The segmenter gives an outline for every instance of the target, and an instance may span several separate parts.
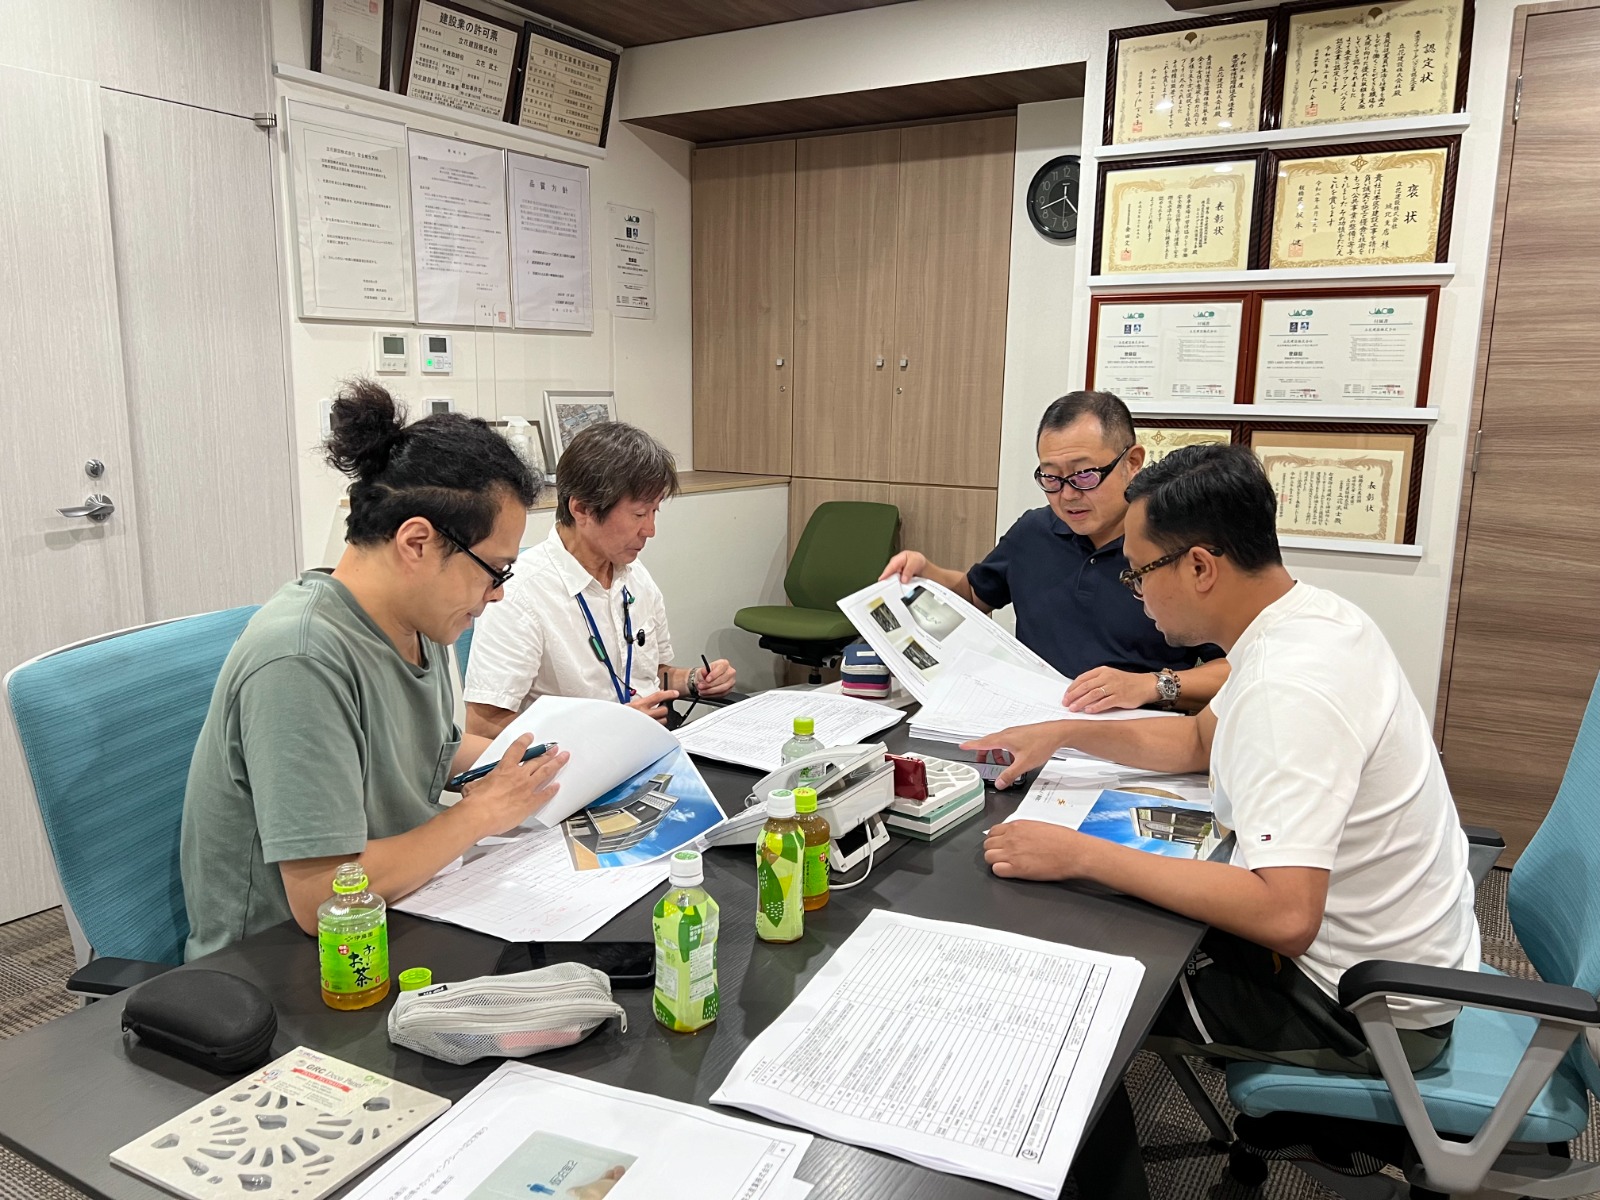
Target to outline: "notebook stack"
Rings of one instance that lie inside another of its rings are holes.
[[[845,695],[868,700],[881,700],[889,697],[892,681],[891,673],[876,652],[864,642],[857,642],[845,647],[842,657],[840,691]]]
[[[928,795],[924,800],[896,799],[886,815],[886,824],[895,832],[920,840],[933,841],[985,808],[984,781],[972,765],[907,753],[904,757],[921,759],[925,763]]]

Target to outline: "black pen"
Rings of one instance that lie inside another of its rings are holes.
[[[497,762],[473,768],[454,777],[447,782],[444,790],[455,791],[468,784],[486,776],[500,764]],[[526,762],[544,755],[550,748],[549,744],[533,744],[524,754],[521,761]]]

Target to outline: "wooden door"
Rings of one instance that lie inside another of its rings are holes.
[[[102,92],[110,201],[135,479],[141,509],[142,573],[148,619],[155,620],[263,601],[298,571],[295,477],[283,351],[270,137],[247,119],[136,95]]]
[[[787,475],[791,472],[794,272],[795,142],[783,141],[695,150],[692,167],[693,435],[695,469]]]
[[[1004,363],[1016,120],[1006,117],[907,128],[901,132],[900,231],[897,246],[897,339],[892,478],[902,481],[989,488],[997,487]]]
[[[889,480],[893,439],[893,391],[898,373],[893,361],[900,130],[887,130],[800,140],[797,149],[795,282],[795,388],[793,471],[796,475],[838,479]]]
[[[1600,8],[1528,15],[1520,67],[1523,81],[1519,119],[1506,132],[1503,144],[1497,284],[1486,316],[1486,363],[1480,370],[1481,439],[1459,563],[1459,588],[1441,716],[1444,763],[1463,821],[1499,827],[1514,854],[1527,844],[1556,792],[1600,662],[1600,392],[1600,339],[1600,226],[1595,223],[1593,197],[1600,192],[1600,160],[1576,148],[1600,145]]]
[[[6,546],[6,598],[0,623],[0,671],[61,645],[145,620],[140,567],[138,499],[127,424],[98,87],[87,82],[0,66],[0,213],[0,297],[0,345],[6,347],[7,369],[0,401],[0,545]],[[0,923],[60,903],[55,874],[15,736],[8,720],[0,737]],[[83,505],[89,493],[109,495],[117,511],[104,522],[60,516],[57,508]],[[94,459],[105,466],[100,478],[89,478],[84,465]],[[204,570],[204,560],[189,563],[190,572]]]

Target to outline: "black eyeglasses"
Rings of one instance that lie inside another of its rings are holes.
[[[436,531],[460,551],[465,554],[488,574],[492,582],[491,591],[503,588],[513,578],[513,569],[509,566],[505,568],[496,568],[474,553],[459,539],[441,527],[435,526]]]
[[[1103,467],[1085,469],[1066,476],[1045,473],[1042,468],[1036,469],[1033,476],[1039,487],[1048,494],[1057,494],[1066,486],[1081,492],[1092,491],[1101,485],[1106,477],[1132,448],[1130,444],[1109,463]]]
[[[1179,560],[1196,546],[1190,545],[1152,561],[1137,569],[1126,569],[1119,576],[1120,582],[1130,590],[1137,599],[1143,599],[1143,579],[1149,573]],[[1222,556],[1225,552],[1219,548],[1204,547],[1214,556]]]

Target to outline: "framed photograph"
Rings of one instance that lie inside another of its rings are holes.
[[[1087,387],[1114,393],[1136,410],[1142,405],[1232,404],[1245,402],[1245,355],[1241,352],[1249,343],[1249,293],[1192,293],[1093,297],[1091,304]]]
[[[1426,429],[1423,425],[1260,424],[1248,426],[1248,443],[1262,462],[1278,500],[1277,528],[1280,536],[1289,536],[1414,545]]]
[[[387,91],[390,86],[394,0],[313,0],[310,65],[312,70]]]
[[[1460,140],[1455,136],[1376,142],[1336,148],[1298,147],[1269,152],[1266,176],[1274,182],[1270,227],[1263,230],[1262,257],[1269,268],[1447,262]]]
[[[520,28],[501,18],[489,16],[449,0],[415,0],[399,89],[400,93],[448,108],[506,120],[516,63]]]
[[[1106,77],[1104,145],[1254,131],[1268,127],[1277,107],[1268,94],[1274,75],[1271,66],[1276,47],[1270,12],[1168,22],[1111,31]]]
[[[1236,153],[1158,158],[1126,165],[1114,161],[1101,164],[1096,208],[1098,239],[1094,272],[1107,275],[1147,272],[1193,272],[1246,269],[1255,265],[1258,236],[1255,231],[1260,156]]]
[[[1239,440],[1240,426],[1232,423],[1212,421],[1150,420],[1135,415],[1136,435],[1137,444],[1145,448],[1145,466],[1156,463],[1174,451],[1192,445],[1213,444],[1228,445]]]
[[[1373,289],[1334,288],[1257,292],[1256,343],[1250,398],[1256,404],[1354,405],[1403,409],[1427,405],[1440,288],[1432,286]]]
[[[534,22],[526,22],[522,32],[515,94],[508,119],[516,124],[604,148],[606,141],[620,55],[606,48]]]
[[[545,390],[544,395],[550,429],[551,447],[556,465],[576,435],[592,425],[617,419],[614,393],[610,391],[565,391]]]
[[[1281,127],[1289,128],[1451,113],[1465,110],[1474,0],[1381,0],[1351,6],[1347,0],[1317,0],[1313,3],[1291,4],[1280,10],[1278,81],[1275,86],[1282,99]]]

